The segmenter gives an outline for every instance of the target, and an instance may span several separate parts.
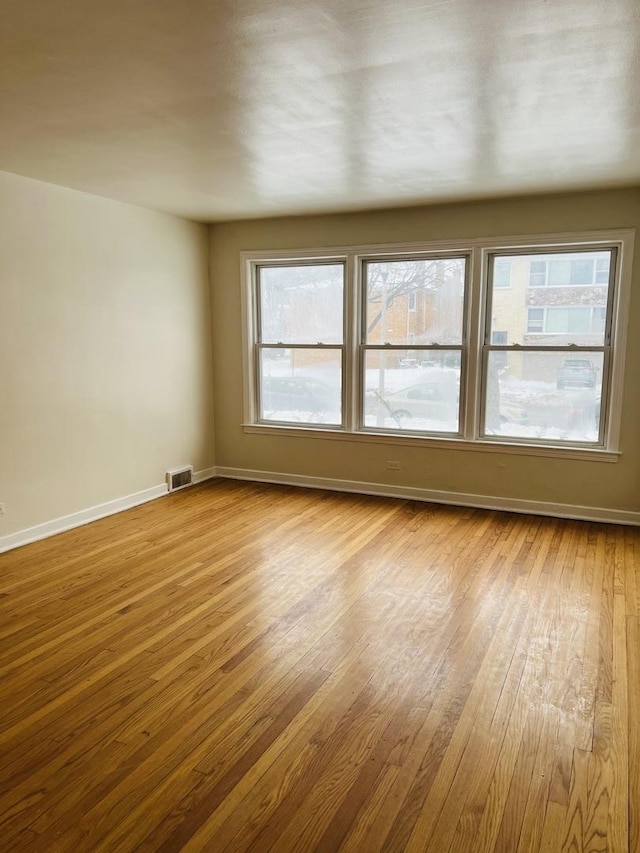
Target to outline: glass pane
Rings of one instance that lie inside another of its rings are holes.
[[[367,262],[365,266],[366,288],[366,343],[389,343],[400,345],[412,342],[425,345],[436,343],[445,344],[457,344],[462,342],[464,297],[465,258],[443,259],[434,260],[425,259],[378,262]]]
[[[562,260],[550,259],[548,262],[548,277],[547,284],[551,286],[569,285],[571,277],[571,262],[567,260]]]
[[[259,268],[261,342],[266,343],[341,344],[343,339],[343,291],[344,269],[343,264],[320,264],[295,266],[265,267]]]
[[[338,425],[342,424],[341,383],[341,351],[330,349],[286,349],[264,348],[261,352],[260,377],[261,385],[261,420],[282,422]]]
[[[546,261],[531,261],[529,268],[529,287],[536,287],[546,285],[546,274],[547,266]]]
[[[597,307],[593,309],[592,316],[593,330],[599,333],[604,333],[605,326],[606,320],[606,308],[602,307]]]
[[[582,352],[570,355],[556,352],[501,352],[489,352],[485,424],[485,434],[552,441],[597,442],[600,420],[603,356],[602,352]]]
[[[586,307],[572,307],[567,310],[568,318],[568,331],[573,332],[589,333],[591,329],[591,309]]]
[[[568,330],[568,309],[564,308],[548,308],[546,312],[546,327],[544,330],[548,332],[553,332],[566,333]]]
[[[527,332],[539,332],[543,331],[544,319],[544,309],[533,308],[529,308],[528,311]]]
[[[495,263],[494,268],[493,279],[495,287],[510,287],[510,282],[511,270],[510,263],[506,262],[499,258]]]
[[[571,285],[585,285],[594,283],[594,258],[574,260],[571,264],[570,281]]]
[[[511,273],[509,289],[499,286],[497,280],[492,288],[489,342],[495,330],[508,330],[508,344],[540,346],[554,346],[570,344],[585,346],[600,346],[605,344],[605,327],[600,318],[607,308],[609,272],[612,254],[610,250],[583,252],[502,256],[495,256],[494,266],[509,261]],[[596,275],[604,276],[604,282],[596,281]]]
[[[398,350],[391,352],[368,350],[365,355],[365,373],[364,420],[365,426],[397,431],[458,433],[459,428],[460,367],[461,351],[449,351],[445,352]]]
[[[606,260],[598,259],[596,262],[595,282],[599,284],[607,284],[609,279],[609,262]]]

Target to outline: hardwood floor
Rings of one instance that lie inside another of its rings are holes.
[[[406,851],[640,851],[640,533],[638,529],[218,480],[0,556],[0,705],[2,717],[0,788],[0,850],[4,851]]]

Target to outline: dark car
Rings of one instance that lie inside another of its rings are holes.
[[[596,370],[591,360],[582,358],[566,358],[557,372],[557,388],[562,389],[568,387],[580,387],[591,388],[595,387],[596,381]]]
[[[265,377],[262,384],[262,408],[263,414],[277,412],[289,412],[313,414],[319,414],[331,412],[338,412],[340,407],[339,393],[331,387],[321,381],[311,377]]]

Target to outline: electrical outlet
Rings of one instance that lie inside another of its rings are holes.
[[[6,515],[5,514],[5,505],[4,503],[0,503],[0,516]]]
[[[389,470],[398,471],[401,469],[401,465],[399,461],[393,461],[389,460],[388,462],[387,460],[387,469]]]

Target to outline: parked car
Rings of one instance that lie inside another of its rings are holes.
[[[378,399],[379,405],[395,420],[399,423],[405,419],[418,418],[457,423],[459,403],[458,402],[458,387],[444,383],[421,383],[387,394],[382,398],[376,390],[368,392]]]
[[[262,383],[262,408],[263,414],[269,412],[293,412],[319,414],[330,412],[338,412],[340,408],[340,396],[338,391],[320,380],[311,377],[293,376],[285,377],[265,377]]]
[[[562,389],[569,387],[580,387],[591,388],[595,387],[596,381],[596,370],[591,360],[582,358],[566,358],[561,366],[557,371],[557,388]]]
[[[530,423],[530,416],[528,411],[521,405],[517,403],[501,401],[499,405],[499,415],[501,423],[509,423],[525,425]]]
[[[386,395],[381,399],[376,390],[369,390],[369,394],[378,397],[380,403],[389,415],[400,424],[403,420],[420,418],[449,423],[453,425],[458,423],[459,397],[457,387],[441,383],[421,383]],[[522,405],[512,402],[500,402],[499,411],[500,421],[517,424],[528,424],[530,419],[527,411]]]

